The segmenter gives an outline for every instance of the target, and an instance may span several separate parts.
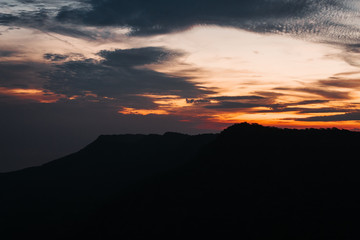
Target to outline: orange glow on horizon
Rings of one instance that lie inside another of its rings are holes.
[[[65,98],[65,96],[60,94],[56,94],[52,92],[41,89],[34,89],[10,88],[0,87],[0,94],[1,94],[14,97],[21,99],[28,100],[32,100],[41,103],[53,103],[57,102],[60,98]]]
[[[283,128],[305,129],[308,128],[333,128],[344,129],[354,131],[360,131],[360,121],[334,121],[330,122],[322,121],[314,122],[316,121],[306,121],[284,120],[275,120],[271,119],[265,120],[260,119],[254,120],[245,119],[231,120],[228,121],[224,119],[223,120],[210,118],[208,121],[218,125],[225,124],[229,126],[233,124],[244,122],[252,123],[256,123],[261,125],[268,126]]]
[[[127,108],[123,108],[123,109],[118,111],[118,113],[126,115],[142,115],[144,116],[153,114],[156,115],[168,115],[169,113],[167,111],[163,110],[156,110],[141,109]]]

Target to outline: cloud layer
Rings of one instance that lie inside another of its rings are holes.
[[[131,29],[133,35],[145,35],[162,34],[187,29],[195,25],[203,24],[235,27],[258,32],[288,33],[300,36],[304,35],[332,42],[347,40],[356,47],[359,26],[349,19],[356,17],[359,5],[350,0],[341,1],[337,0],[244,0],[240,1],[232,0],[219,1],[215,0],[189,0],[175,1],[155,0],[151,1],[141,0],[126,1],[122,0],[110,0],[104,1],[90,0],[76,1],[57,1],[51,4],[47,1],[13,2],[11,11],[0,13],[0,24],[27,26],[49,31],[81,37],[95,37],[92,33],[78,26],[113,26]],[[23,8],[27,10],[17,10]]]
[[[148,1],[143,0],[125,1],[102,1],[90,0],[91,9],[73,9],[66,7],[62,8],[56,18],[60,21],[64,21],[79,22],[85,24],[102,26],[113,25],[131,27],[135,34],[154,34],[171,32],[172,31],[185,29],[196,24],[215,24],[232,26],[236,26],[242,24],[249,20],[269,18],[284,18],[304,15],[310,10],[309,5],[312,1],[284,1],[274,0],[270,1],[256,0],[246,0],[242,1],[228,0],[223,1],[207,0],[198,0],[166,1],[162,0]]]
[[[212,92],[198,86],[188,78],[184,77],[177,77],[158,72],[141,66],[148,64],[156,64],[173,59],[182,54],[162,48],[154,47],[143,48],[108,51],[101,51],[97,54],[102,57],[102,60],[86,59],[79,61],[70,61],[62,63],[56,66],[54,71],[45,74],[47,81],[45,88],[56,93],[65,95],[70,97],[75,95],[79,96],[88,94],[90,92],[99,96],[124,100],[125,97],[133,100],[138,106],[144,101],[135,101],[135,98],[145,99],[141,95],[173,95],[181,97],[199,97]],[[57,56],[47,54],[45,57],[54,60]]]
[[[195,25],[200,25],[204,24],[235,27],[258,32],[287,33],[297,36],[310,37],[317,40],[341,44],[345,41],[349,44],[357,44],[359,26],[349,19],[356,18],[359,6],[350,0],[341,1],[335,0],[229,0],[222,1],[212,0],[190,0],[174,1],[156,0],[152,1],[140,0],[126,1],[110,0],[106,1],[88,0],[89,7],[80,8],[62,7],[56,17],[59,22],[66,23],[72,23],[95,26],[114,26],[131,28],[133,35],[145,35],[162,34],[187,29]]]

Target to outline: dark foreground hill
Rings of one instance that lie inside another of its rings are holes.
[[[161,135],[136,135],[102,136],[79,152],[36,168],[0,175],[1,198],[0,233],[6,239],[36,238],[41,239],[143,239],[147,238],[186,239],[204,238],[242,239],[358,239],[360,198],[358,193],[360,186],[360,165],[358,156],[360,133],[334,129],[317,129],[298,130],[271,128],[253,124],[242,123],[233,126],[216,135],[211,134],[194,136],[172,133]]]

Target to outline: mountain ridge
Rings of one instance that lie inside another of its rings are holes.
[[[356,204],[360,199],[354,191],[360,184],[360,164],[356,157],[360,133],[337,129],[312,129],[298,130],[267,127],[256,124],[242,123],[231,126],[218,134],[189,135],[173,133],[142,135],[119,135],[101,136],[78,152],[31,170],[0,175],[1,205],[0,234],[18,239],[28,236],[36,236],[41,239],[85,238],[90,239],[107,239],[111,238],[140,239],[151,237],[182,239],[188,236],[217,237],[229,237],[233,235],[247,239],[317,239],[321,238],[352,239],[356,224],[353,220],[360,207]]]

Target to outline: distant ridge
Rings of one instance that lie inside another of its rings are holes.
[[[336,129],[284,129],[240,122],[217,134],[189,135],[169,132],[162,135],[103,135],[78,152],[35,168],[0,175],[1,198],[0,213],[0,234],[8,239],[21,239],[35,236],[39,239],[137,239],[152,238],[173,239],[196,238],[281,239],[358,239],[358,224],[356,220],[360,209],[357,191],[360,185],[360,163],[358,159],[359,132]]]
[[[283,128],[268,126],[264,126],[257,123],[253,123],[243,122],[241,123],[233,124],[233,125],[223,130],[222,133],[228,132],[245,131],[259,132],[262,131],[270,133],[271,132],[279,132],[283,131],[290,132],[305,132],[303,133],[310,132],[330,132],[337,133],[341,132],[346,133],[353,133],[357,135],[358,131],[353,131],[345,129],[340,129],[335,127],[329,128],[306,128],[302,129],[292,128]]]

